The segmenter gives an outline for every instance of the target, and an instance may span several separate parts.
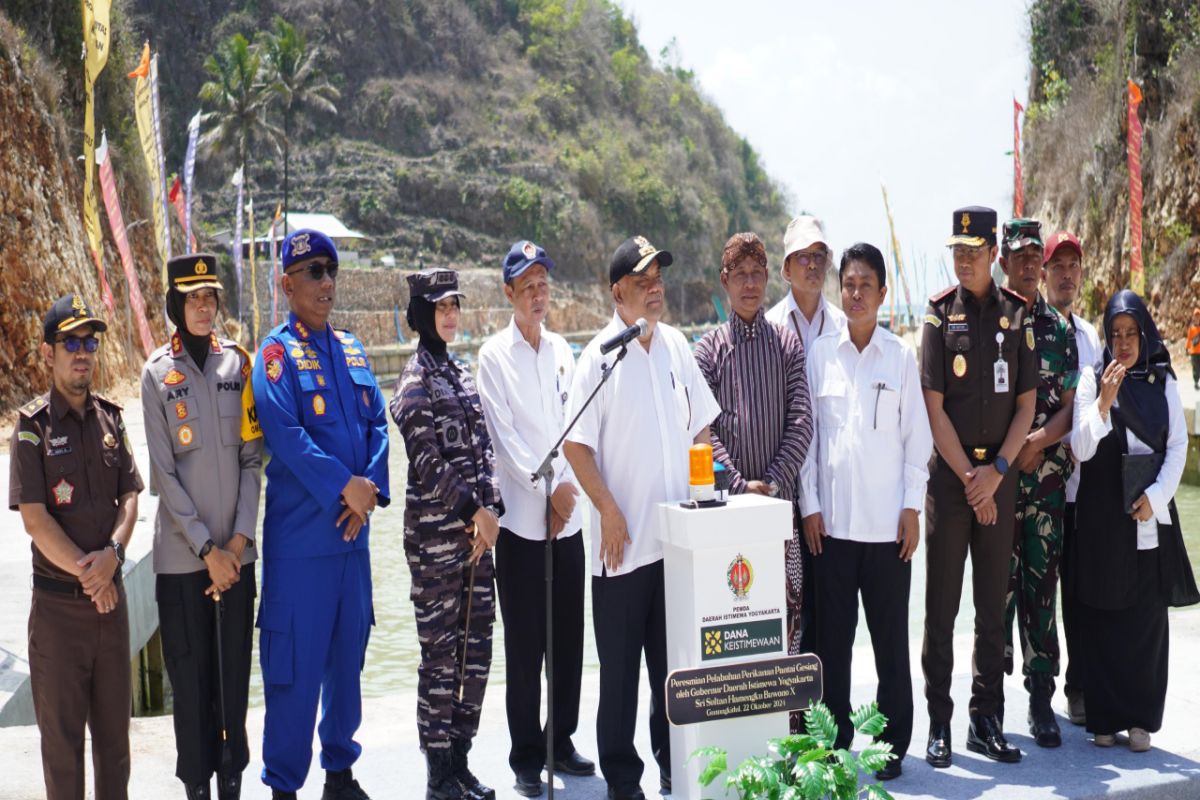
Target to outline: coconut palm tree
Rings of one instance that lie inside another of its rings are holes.
[[[287,235],[287,217],[289,193],[289,172],[290,146],[296,110],[303,109],[306,113],[299,121],[308,119],[307,112],[314,109],[337,115],[337,107],[332,101],[340,97],[340,92],[325,79],[319,68],[320,51],[318,47],[308,48],[305,35],[281,17],[277,15],[273,21],[273,30],[261,33],[258,39],[264,58],[265,85],[272,102],[279,106],[283,116],[284,208],[284,235]]]
[[[212,79],[201,86],[199,93],[200,100],[211,109],[200,120],[206,131],[201,138],[201,145],[208,152],[221,153],[232,149],[245,180],[249,182],[248,163],[251,149],[255,143],[268,142],[278,147],[284,133],[269,122],[267,115],[269,94],[262,80],[261,55],[242,34],[238,33],[219,43],[215,51],[206,60],[204,66]]]

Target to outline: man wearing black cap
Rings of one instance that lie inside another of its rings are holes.
[[[563,431],[570,387],[574,374],[574,357],[566,340],[543,325],[550,305],[552,261],[536,243],[523,241],[514,244],[503,262],[504,293],[514,309],[510,325],[490,338],[479,351],[478,388],[496,455],[498,482],[506,505],[496,549],[497,589],[503,618],[506,665],[506,710],[511,742],[509,762],[516,775],[516,792],[528,797],[542,794],[540,774],[546,755],[540,715],[541,676],[546,648],[545,560],[546,532],[544,484],[529,480]],[[594,764],[576,752],[572,739],[578,724],[584,633],[583,625],[585,560],[575,478],[566,459],[560,455],[553,464],[551,529],[553,600],[554,757],[556,771],[577,775],[594,775]]]
[[[167,315],[177,328],[168,343],[151,354],[142,372],[141,397],[151,468],[151,485],[158,495],[153,556],[163,651],[174,694],[173,718],[177,745],[176,776],[183,782],[189,800],[208,800],[212,775],[217,774],[219,800],[235,800],[240,796],[241,774],[250,759],[245,727],[252,645],[255,590],[255,533],[260,496],[262,437],[257,425],[250,385],[251,357],[234,342],[215,334],[222,288],[212,254],[193,254],[172,258],[168,263]]]
[[[1007,743],[1002,730],[1004,647],[1004,604],[1013,545],[1017,472],[1008,468],[1020,451],[1033,419],[1038,373],[1032,326],[1023,297],[992,282],[990,270],[997,254],[997,213],[990,208],[970,207],[954,211],[950,240],[958,284],[931,298],[923,328],[921,352],[922,385],[937,453],[931,462],[927,506],[927,577],[925,634],[922,654],[930,727],[926,758],[933,767],[948,767],[952,761],[950,723],[954,707],[949,694],[953,664],[953,628],[960,601],[966,554],[971,551],[975,626],[968,748],[996,761],[1019,762],[1022,752]]]
[[[662,269],[672,264],[672,256],[638,236],[621,243],[610,260],[609,279],[615,310],[612,321],[587,345],[578,363],[566,418],[571,419],[617,357],[614,352],[602,356],[600,345],[644,318],[648,333],[628,345],[628,354],[594,402],[583,413],[564,446],[565,455],[592,504],[592,591],[595,634],[600,664],[600,695],[596,729],[600,764],[612,800],[637,800],[645,796],[639,786],[644,766],[633,745],[640,665],[644,651],[650,683],[650,738],[663,789],[671,787],[669,738],[665,712],[666,644],[663,555],[658,528],[658,503],[687,499],[689,446],[710,441],[709,425],[721,411],[681,332],[659,321],[666,309]]]
[[[120,406],[90,391],[101,334],[107,327],[77,295],[65,295],[54,304],[44,319],[41,353],[51,372],[51,390],[22,407],[11,440],[9,509],[18,510],[33,544],[33,599],[29,622],[29,661],[34,709],[39,729],[47,800],[80,800],[85,783],[84,753],[85,724],[91,731],[97,800],[126,799],[130,766],[129,723],[131,700],[129,623],[120,571],[137,516],[137,496],[143,485],[130,450]]]
[[[368,797],[351,774],[362,748],[353,737],[361,722],[360,676],[373,617],[368,520],[375,507],[389,505],[387,421],[383,398],[361,345],[350,332],[334,329],[328,321],[334,305],[338,259],[335,243],[318,231],[301,228],[283,241],[281,283],[290,307],[289,318],[265,336],[251,376],[254,400],[266,445],[273,455],[266,468],[266,509],[263,520],[263,585],[257,621],[266,706],[263,740],[263,779],[278,800],[294,800],[311,766],[313,728],[320,700],[321,765],[327,771],[322,800],[364,800]]]

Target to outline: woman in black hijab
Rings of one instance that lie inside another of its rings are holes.
[[[1165,345],[1141,297],[1125,289],[1109,300],[1104,316],[1104,371],[1084,369],[1076,396],[1071,446],[1081,465],[1081,480],[1076,509],[1077,546],[1071,549],[1065,588],[1078,601],[1081,651],[1077,657],[1082,664],[1086,725],[1097,746],[1113,746],[1118,731],[1128,731],[1129,748],[1137,753],[1150,749],[1150,734],[1160,729],[1166,695],[1169,637],[1167,608],[1200,602],[1184,546],[1173,497],[1185,466],[1188,439],[1177,384]]]

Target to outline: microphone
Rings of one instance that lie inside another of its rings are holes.
[[[648,333],[648,322],[643,318],[639,318],[635,323],[606,341],[600,347],[600,351],[601,355],[605,355],[613,350],[626,345],[633,340],[643,337]]]

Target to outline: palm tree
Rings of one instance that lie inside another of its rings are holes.
[[[284,169],[284,233],[286,237],[289,190],[289,163],[293,116],[296,109],[316,109],[337,115],[337,108],[332,101],[340,97],[339,91],[324,78],[318,67],[320,55],[319,47],[308,49],[305,35],[281,17],[277,15],[273,21],[273,30],[261,34],[258,41],[263,53],[266,88],[273,101],[278,103],[283,113],[283,134],[282,138]]]
[[[206,130],[200,141],[205,150],[218,153],[233,149],[239,166],[243,169],[244,180],[249,182],[248,159],[253,143],[265,141],[278,146],[283,136],[282,132],[267,120],[268,91],[262,81],[261,54],[239,33],[218,44],[214,53],[206,59],[204,67],[213,79],[200,86],[199,98],[212,109],[200,118]]]

